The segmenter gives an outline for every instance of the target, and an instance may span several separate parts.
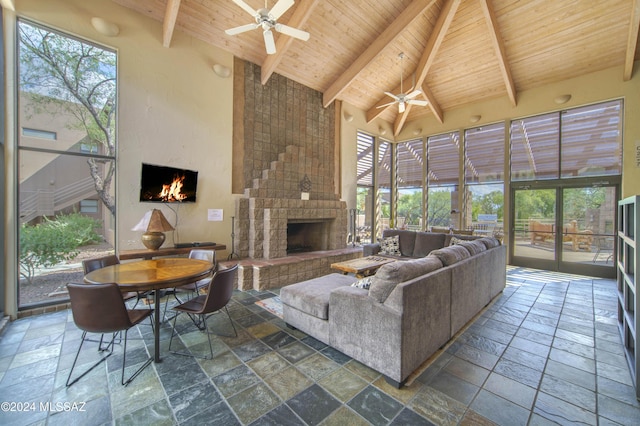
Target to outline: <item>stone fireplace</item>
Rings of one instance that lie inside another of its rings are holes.
[[[263,172],[263,178],[254,180],[254,187],[245,191],[244,197],[239,200],[237,212],[237,252],[241,258],[266,259],[286,258],[288,246],[288,230],[308,231],[306,236],[296,235],[294,243],[301,245],[311,245],[314,249],[309,251],[340,249],[346,247],[347,221],[346,203],[342,201],[331,191],[332,199],[313,199],[322,197],[329,198],[325,186],[333,186],[320,180],[318,188],[307,173],[307,164],[311,165],[310,169],[318,168],[317,159],[308,159],[304,148],[289,145],[278,161],[272,163],[272,168]],[[312,182],[308,200],[302,200],[299,184],[306,177]],[[287,199],[275,196],[279,194],[288,195]]]
[[[348,215],[345,202],[340,200],[336,170],[339,160],[339,151],[336,133],[336,104],[323,108],[321,93],[274,73],[266,84],[262,84],[260,66],[236,59],[234,63],[234,98],[243,100],[234,104],[234,132],[233,192],[241,195],[236,202],[234,251],[240,258],[238,285],[240,289],[260,289],[278,287],[329,273],[331,263],[357,257],[357,250],[347,249]]]

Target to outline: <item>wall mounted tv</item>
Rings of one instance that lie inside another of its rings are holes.
[[[196,197],[198,172],[179,168],[142,163],[140,197],[140,202],[161,202],[165,203],[180,202],[196,202]]]

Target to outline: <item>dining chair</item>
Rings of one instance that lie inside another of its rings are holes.
[[[237,337],[237,331],[228,311],[227,305],[232,296],[238,268],[237,264],[226,269],[219,269],[214,273],[205,295],[200,295],[181,304],[172,308],[176,312],[169,347],[170,352],[177,354],[197,357],[205,359],[213,359],[213,354],[212,344],[207,324],[207,318],[214,314],[219,312],[224,308],[226,313],[233,328],[235,337]],[[191,353],[180,352],[171,350],[172,341],[175,334],[177,317],[182,313],[185,313],[189,315],[194,325],[199,329],[207,334],[210,351],[210,357],[202,356],[197,356]],[[199,320],[197,321],[193,320],[196,316]]]
[[[191,259],[207,260],[214,265],[212,273],[208,276],[195,282],[174,288],[170,291],[174,296],[179,305],[184,302],[179,298],[178,294],[183,293],[187,293],[187,300],[197,296],[201,290],[206,288],[210,283],[217,268],[216,254],[215,250],[196,249],[192,249],[188,256]],[[168,305],[168,298],[164,305],[163,318],[167,321],[166,314],[167,307]],[[169,321],[172,318],[168,318]]]
[[[83,270],[85,275],[95,270],[120,263],[119,258],[115,255],[109,255],[101,257],[90,259],[86,259],[82,261]],[[126,301],[136,298],[136,301],[133,307],[135,307],[141,298],[146,297],[144,294],[140,294],[136,292],[126,292],[122,294],[123,299]]]
[[[81,341],[66,382],[66,386],[71,386],[87,374],[113,354],[116,337],[124,331],[123,359],[121,380],[121,384],[127,386],[152,361],[151,357],[125,381],[124,375],[126,364],[127,334],[129,329],[152,315],[153,309],[127,309],[119,287],[116,283],[98,284],[68,283],[67,287],[69,294],[73,319],[77,327],[83,331]],[[79,355],[88,333],[112,334],[111,340],[105,349],[98,345],[98,352],[109,352],[80,375],[71,381],[72,374],[77,362]]]

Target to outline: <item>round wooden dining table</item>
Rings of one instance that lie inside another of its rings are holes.
[[[136,292],[155,291],[154,300],[155,304],[154,315],[155,320],[154,335],[154,362],[161,362],[159,337],[160,313],[160,290],[189,284],[204,278],[211,274],[214,266],[211,262],[204,260],[184,258],[161,258],[153,260],[145,260],[116,264],[92,271],[84,276],[84,281],[91,284],[116,283],[120,288],[122,292]]]

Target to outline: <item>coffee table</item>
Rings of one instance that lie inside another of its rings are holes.
[[[363,278],[375,274],[378,269],[385,264],[396,261],[393,259],[380,256],[368,256],[341,262],[331,264],[331,268],[341,271],[346,275],[349,273],[353,273],[358,278]]]

